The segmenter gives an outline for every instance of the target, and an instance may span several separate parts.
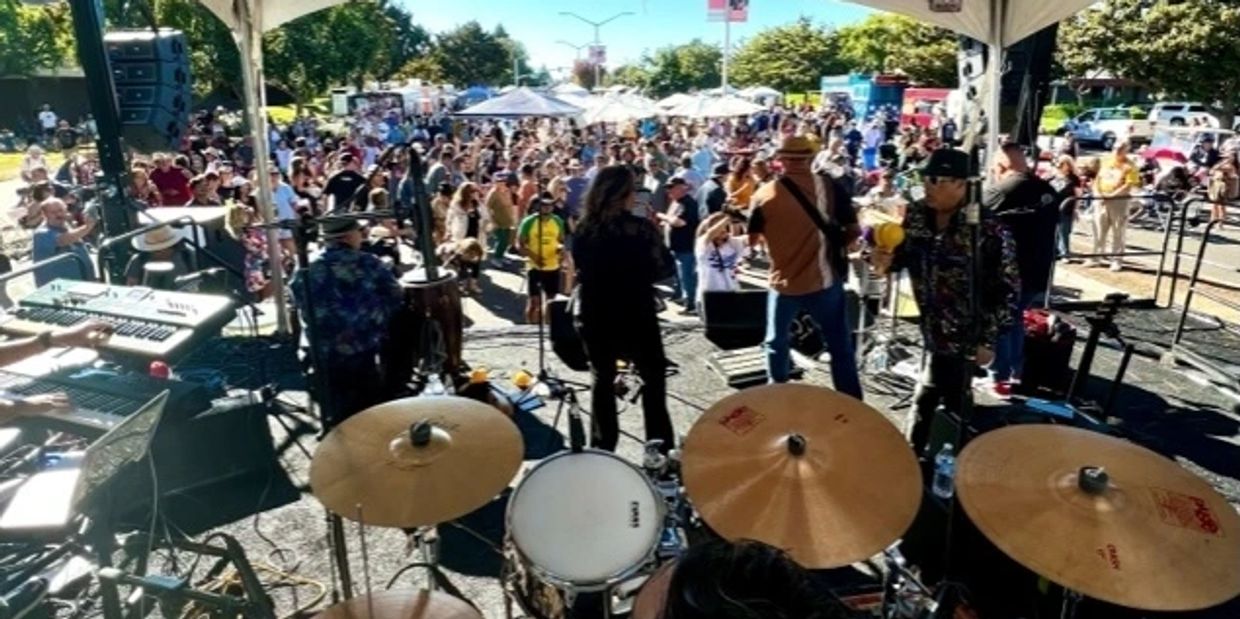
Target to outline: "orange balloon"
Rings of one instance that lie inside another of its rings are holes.
[[[878,224],[874,232],[875,241],[877,246],[885,250],[889,251],[899,246],[904,241],[905,235],[903,228],[900,224],[889,222]]]

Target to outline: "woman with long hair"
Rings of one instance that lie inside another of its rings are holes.
[[[755,185],[751,173],[751,162],[749,158],[737,155],[730,162],[730,172],[725,182],[725,189],[727,193],[727,198],[734,208],[744,211],[749,209],[755,189]]]
[[[582,216],[576,229],[572,253],[577,270],[578,292],[577,322],[589,358],[593,376],[592,406],[594,423],[591,444],[598,449],[615,450],[619,434],[616,398],[614,388],[617,362],[622,359],[635,363],[644,384],[642,399],[647,440],[660,439],[664,451],[673,448],[674,435],[666,403],[666,367],[653,284],[669,275],[672,267],[667,258],[659,232],[652,222],[634,216],[629,212],[635,202],[636,189],[634,173],[628,166],[610,166],[600,170],[585,195]]]
[[[475,239],[484,249],[487,244],[487,229],[490,219],[486,209],[481,207],[480,192],[477,184],[470,182],[463,182],[457,189],[449,205],[447,216],[448,240],[457,244],[466,239]],[[480,262],[470,262],[462,268],[459,277],[465,290],[477,294],[481,294],[480,279]]]

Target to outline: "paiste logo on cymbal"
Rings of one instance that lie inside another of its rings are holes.
[[[760,424],[766,417],[758,412],[747,406],[742,406],[733,410],[719,420],[720,425],[739,436],[743,436],[747,434]]]
[[[1155,504],[1159,509],[1159,515],[1164,523],[1170,525],[1198,531],[1210,535],[1225,537],[1218,519],[1203,498],[1158,488],[1151,488],[1150,492]]]

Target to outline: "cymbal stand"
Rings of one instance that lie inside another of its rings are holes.
[[[1077,608],[1083,597],[1081,593],[1071,589],[1063,588],[1063,599],[1061,608],[1060,619],[1075,619],[1077,612]]]
[[[366,598],[367,604],[367,619],[374,619],[374,612],[372,590],[370,575],[368,547],[366,537],[362,504],[356,504],[357,527],[357,534],[359,539],[362,557]]]
[[[939,609],[939,603],[933,591],[920,581],[920,576],[909,568],[906,558],[899,551],[898,542],[883,551],[883,593],[881,611],[881,617],[888,619],[909,616],[909,612],[918,613],[918,608],[932,618]]]

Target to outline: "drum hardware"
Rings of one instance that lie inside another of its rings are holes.
[[[896,542],[882,552],[883,569],[879,570],[883,576],[883,595],[880,615],[885,619],[916,619],[924,617],[935,617],[939,607],[939,600],[935,593],[921,581],[919,573],[910,567],[906,559],[899,550],[900,542]]]

